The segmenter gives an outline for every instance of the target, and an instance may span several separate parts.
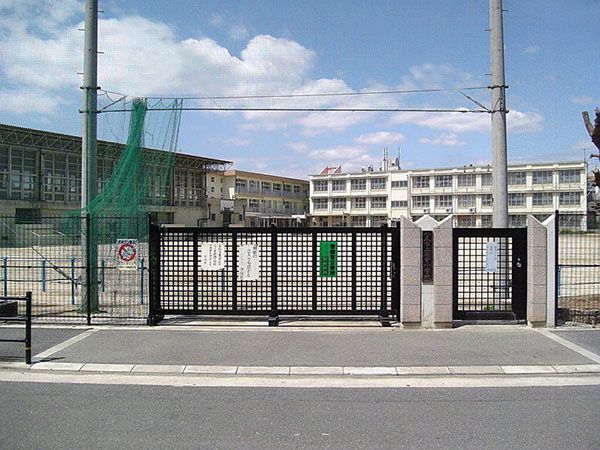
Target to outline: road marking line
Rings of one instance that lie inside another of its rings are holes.
[[[65,384],[122,385],[181,387],[235,387],[258,388],[426,388],[480,388],[503,387],[507,388],[526,387],[600,386],[600,376],[545,376],[535,377],[529,376],[513,377],[501,376],[479,377],[458,377],[454,376],[434,377],[410,377],[406,378],[394,377],[313,377],[265,376],[257,377],[241,376],[237,377],[225,376],[220,377],[180,375],[170,376],[125,374],[113,373],[109,374],[40,372],[36,371],[19,372],[15,371],[0,371],[0,382],[58,383]]]
[[[550,339],[591,360],[596,363],[600,363],[600,355],[592,352],[576,344],[554,334],[549,331],[545,330],[535,330],[539,333]]]
[[[99,331],[101,329],[92,328],[69,339],[34,356],[33,359],[39,360],[47,358],[52,355],[57,353],[82,340],[86,338]]]

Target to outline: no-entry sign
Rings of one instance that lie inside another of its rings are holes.
[[[137,270],[138,243],[138,239],[118,239],[116,245],[117,250],[116,253],[117,265],[118,269],[123,270]]]

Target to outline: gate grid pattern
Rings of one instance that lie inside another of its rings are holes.
[[[277,324],[279,315],[378,315],[387,325],[390,316],[397,315],[399,310],[399,281],[397,277],[400,260],[400,228],[369,228],[187,228],[151,225],[150,232],[150,297],[150,324],[166,314],[183,315],[268,315],[271,324]],[[238,266],[239,247],[246,244],[253,244],[258,247],[259,277],[251,281],[239,279]],[[220,242],[225,248],[224,263],[222,270],[202,270],[202,244]],[[323,241],[337,243],[335,276],[322,276],[320,245]]]
[[[478,229],[461,228],[453,230],[453,255],[454,259],[453,288],[453,319],[524,319],[526,302],[526,229]],[[491,248],[494,256],[489,255]]]

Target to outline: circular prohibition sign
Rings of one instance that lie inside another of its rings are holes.
[[[133,260],[136,256],[136,250],[135,246],[129,243],[123,243],[118,250],[118,255],[120,259],[126,262],[129,262]]]

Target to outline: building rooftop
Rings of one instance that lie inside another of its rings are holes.
[[[22,127],[0,123],[0,143],[11,145],[17,145],[50,149],[58,149],[73,153],[81,153],[81,137],[77,136],[60,133]],[[224,160],[185,153],[176,152],[176,156],[178,165],[189,166],[208,166],[217,168],[222,165],[222,171],[227,166],[232,165],[231,161]],[[115,156],[119,156],[125,146],[124,144],[110,141],[98,140],[98,151],[107,154],[114,153]],[[155,152],[162,152],[162,150],[149,148],[143,148],[144,151]]]
[[[255,172],[233,169],[224,171],[224,176],[234,176],[253,177],[257,178],[268,179],[277,181],[286,180],[295,183],[307,184],[309,180],[303,179],[295,178],[263,173]]]
[[[396,173],[421,173],[430,172],[453,171],[462,171],[464,170],[482,172],[480,171],[491,171],[491,165],[467,165],[463,166],[426,168],[419,168],[401,169],[393,168],[386,171],[378,169],[352,172],[343,172],[340,166],[329,166],[327,167],[318,174],[308,175],[311,177],[316,177],[334,175],[366,175],[375,176],[379,174]],[[558,161],[554,162],[551,161],[547,162],[527,162],[515,164],[508,163],[508,169],[532,167],[546,167],[558,165],[564,166],[571,165],[575,165],[585,166],[588,162],[580,161]],[[331,167],[335,167],[339,169],[333,172],[324,170]]]

